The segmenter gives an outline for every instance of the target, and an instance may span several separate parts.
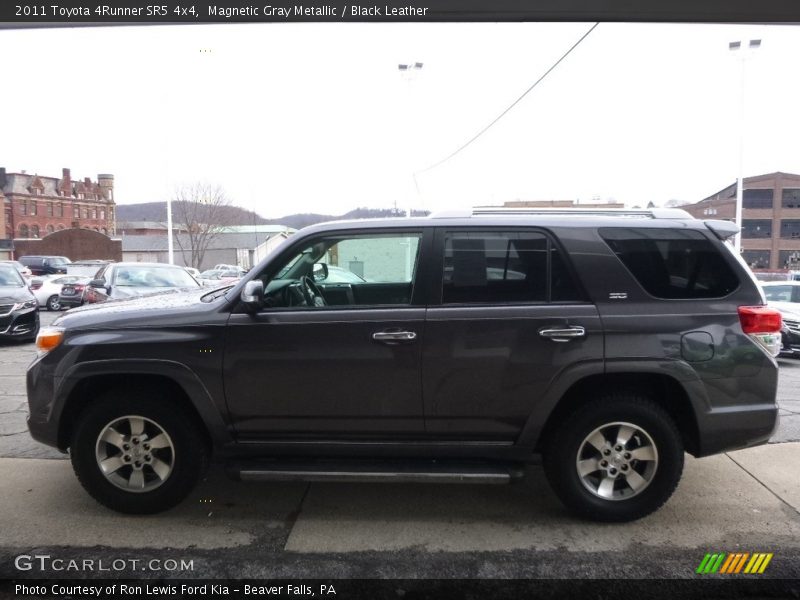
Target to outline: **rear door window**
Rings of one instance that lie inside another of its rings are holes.
[[[536,303],[582,300],[581,295],[558,249],[547,236],[540,232],[510,231],[454,231],[445,233],[445,248],[442,296],[443,304],[475,304]]]
[[[736,274],[713,243],[699,231],[678,229],[625,228],[602,228],[599,233],[611,249],[644,289],[654,297],[669,299],[685,299],[718,298],[726,296],[735,290],[739,284]]]

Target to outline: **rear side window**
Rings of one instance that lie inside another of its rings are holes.
[[[699,232],[692,230],[670,229],[602,228],[599,234],[646,291],[653,296],[668,299],[717,298],[727,296],[739,286],[738,278],[713,243]]]
[[[481,304],[514,303],[534,303],[582,300],[576,285],[557,248],[543,233],[503,231],[495,232],[476,231],[472,232],[446,232],[442,302],[446,304],[476,303]]]

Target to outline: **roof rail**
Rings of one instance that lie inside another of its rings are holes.
[[[472,209],[457,209],[440,211],[430,215],[431,218],[462,218],[474,216],[542,215],[563,216],[611,216],[658,219],[695,219],[692,215],[683,209],[671,208],[636,209],[613,209],[591,208],[559,208],[503,207],[476,207]]]

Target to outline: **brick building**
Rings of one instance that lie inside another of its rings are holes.
[[[95,183],[89,177],[82,180],[73,180],[69,168],[63,168],[61,178],[19,173],[7,173],[5,168],[0,168],[0,199],[4,204],[3,219],[0,236],[7,239],[38,239],[57,231],[72,228],[89,229],[109,236],[115,233],[114,177],[109,174],[99,174]]]
[[[744,178],[742,213],[742,256],[753,269],[800,269],[800,175],[780,172]],[[707,218],[735,220],[736,182],[695,204],[680,207],[697,218]]]

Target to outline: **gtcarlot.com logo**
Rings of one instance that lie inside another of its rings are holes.
[[[717,573],[722,574],[761,574],[765,571],[773,556],[773,553],[730,553],[721,552],[717,553],[707,553],[696,570],[696,574],[713,574]]]
[[[86,559],[66,559],[36,554],[38,555],[18,555],[14,561],[15,568],[20,571],[37,571],[42,572],[53,571],[57,572],[64,571],[93,572],[122,571],[194,571],[194,561],[182,559],[152,559],[146,560],[140,559],[124,558]]]

